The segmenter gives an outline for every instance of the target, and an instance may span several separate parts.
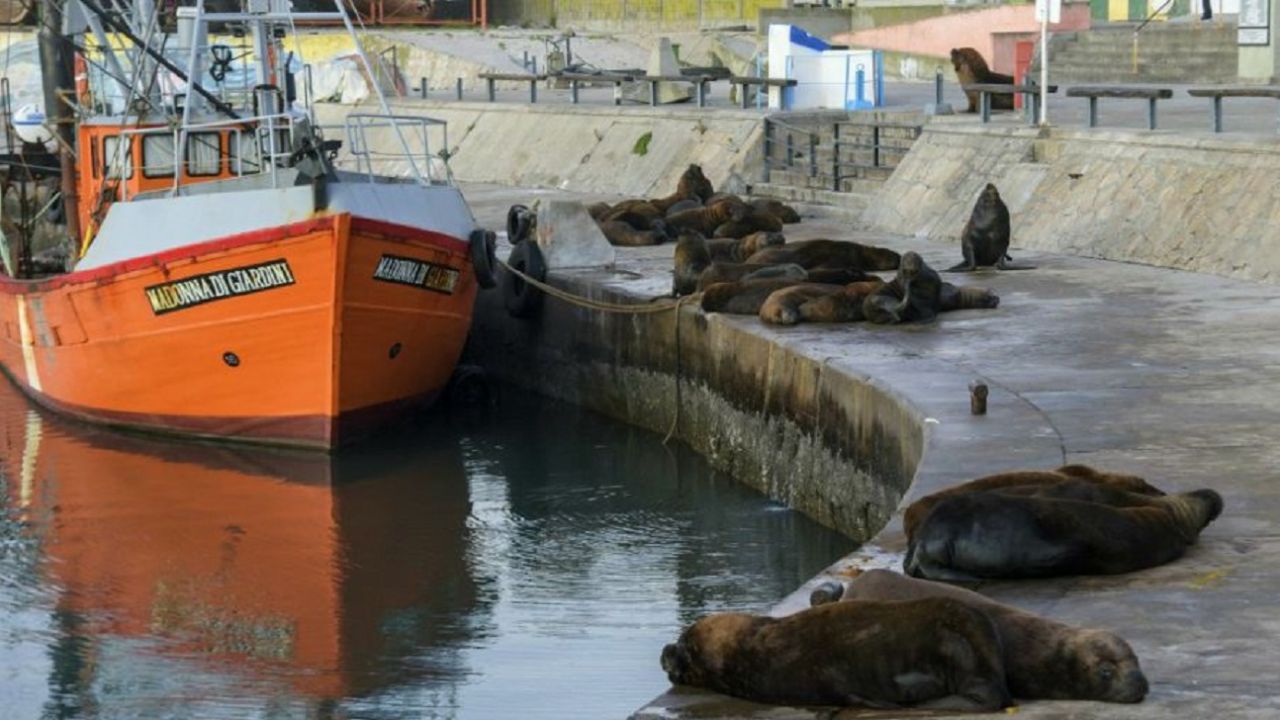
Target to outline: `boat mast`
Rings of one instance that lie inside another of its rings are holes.
[[[75,156],[75,119],[71,99],[75,97],[74,85],[73,50],[71,44],[62,32],[64,7],[67,0],[44,0],[40,5],[43,17],[39,34],[40,61],[46,121],[51,124],[58,147],[61,172],[61,190],[67,233],[76,244],[80,238]],[[20,276],[24,266],[29,266],[30,248],[25,243],[17,260]]]

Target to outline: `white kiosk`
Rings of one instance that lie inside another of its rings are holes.
[[[770,109],[785,110],[824,109],[859,110],[883,106],[883,53],[875,50],[834,49],[826,42],[795,25],[770,25],[768,32],[768,77],[776,79],[796,79],[798,84],[792,88],[769,88],[769,104]]]

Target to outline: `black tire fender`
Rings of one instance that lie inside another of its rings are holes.
[[[516,204],[509,208],[507,216],[507,235],[508,241],[512,246],[517,245],[528,239],[536,223],[536,216],[526,205]]]
[[[496,236],[492,231],[478,228],[471,232],[469,240],[469,255],[478,285],[484,289],[490,289],[496,286],[497,282],[495,274],[496,262],[495,252]]]
[[[541,306],[544,293],[510,271],[502,273],[502,291],[505,307],[511,316],[519,318],[528,318],[537,313]],[[507,262],[509,266],[540,282],[544,282],[546,277],[546,264],[540,249],[535,242],[523,242],[513,248]]]

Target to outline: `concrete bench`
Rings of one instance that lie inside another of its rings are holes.
[[[579,103],[579,87],[581,83],[604,82],[612,83],[615,89],[614,100],[614,105],[621,105],[621,85],[626,82],[633,82],[638,76],[628,74],[612,73],[581,73],[563,72],[556,77],[569,81],[571,101],[574,105]]]
[[[691,75],[648,75],[636,77],[635,80],[648,82],[650,91],[650,106],[658,106],[658,84],[662,82],[687,82],[695,84],[698,107],[705,107],[707,84],[716,78],[710,75]]]
[[[1038,122],[1040,97],[1040,86],[1035,84],[1023,84],[1019,85],[1009,84],[978,83],[961,86],[964,91],[975,91],[980,93],[980,110],[983,123],[988,123],[990,119],[992,95],[1011,95],[1020,94],[1024,96],[1024,105],[1027,109],[1028,122],[1033,125]],[[1050,83],[1045,90],[1049,93],[1056,93],[1059,86]]]
[[[1112,98],[1145,99],[1148,103],[1148,130],[1155,130],[1157,126],[1156,104],[1158,100],[1172,98],[1171,88],[1132,86],[1108,85],[1106,86],[1075,86],[1067,89],[1066,97],[1085,97],[1089,99],[1088,128],[1097,127],[1097,103],[1099,98]]]
[[[1255,97],[1280,99],[1280,86],[1235,86],[1225,85],[1223,86],[1207,86],[1188,88],[1188,94],[1194,97],[1207,97],[1212,98],[1212,109],[1211,126],[1214,133],[1221,133],[1223,128],[1222,115],[1222,98],[1227,97]]]
[[[495,80],[529,82],[531,103],[537,103],[537,86],[538,82],[546,80],[547,76],[543,74],[511,73],[479,73],[478,77],[486,81],[488,98],[489,102],[495,102]]]
[[[740,90],[740,107],[744,109],[749,108],[746,90],[748,86],[777,87],[795,87],[798,81],[794,79],[774,78],[766,78],[739,76],[731,76],[729,79],[731,84],[739,86]]]

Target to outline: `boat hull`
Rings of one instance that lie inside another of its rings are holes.
[[[460,238],[341,213],[232,236],[41,281],[0,280],[0,367],[39,403],[82,419],[157,431],[254,442],[332,448],[355,439],[438,396],[451,375],[469,330],[477,285],[464,241]]]

